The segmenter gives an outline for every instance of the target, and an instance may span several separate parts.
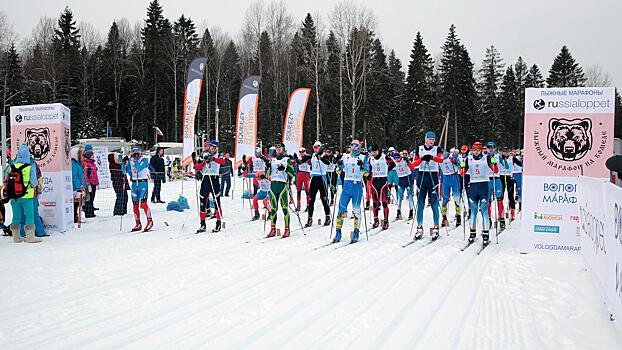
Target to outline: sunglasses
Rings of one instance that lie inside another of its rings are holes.
[[[353,143],[349,146],[354,147],[358,147],[361,145],[354,143]]]

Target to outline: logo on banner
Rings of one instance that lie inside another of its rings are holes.
[[[64,142],[65,146],[64,148],[65,154],[65,158],[68,159],[69,158],[71,146],[69,145],[71,144],[70,137],[70,129],[66,128],[64,130]]]
[[[257,80],[253,80],[252,83],[253,87],[255,88],[259,87],[257,86],[259,85]]]
[[[558,119],[554,118],[549,120],[548,143],[548,147],[552,154],[558,159],[564,161],[576,161],[582,159],[592,148],[592,123],[590,119]]]
[[[539,225],[534,225],[534,232],[543,233],[557,234],[560,232],[560,228],[559,226]]]
[[[558,221],[562,221],[563,219],[563,215],[547,214],[542,213],[534,212],[534,220],[539,220]]]
[[[40,161],[46,158],[50,150],[50,133],[49,128],[35,128],[31,129],[26,129],[26,142],[30,150],[31,155],[32,154],[36,161]]]
[[[545,108],[545,101],[543,99],[539,99],[534,101],[533,105],[536,110],[541,110]]]
[[[21,123],[23,120],[23,116],[21,114],[17,114],[15,118],[15,119],[17,123]]]

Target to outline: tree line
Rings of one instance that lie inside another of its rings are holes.
[[[5,14],[0,13],[0,93],[4,115],[15,105],[60,102],[70,107],[72,115],[72,139],[112,135],[154,143],[154,126],[163,130],[165,141],[180,141],[186,69],[191,60],[198,56],[208,57],[208,63],[196,121],[197,134],[209,139],[218,138],[226,151],[232,151],[235,134],[235,119],[240,83],[247,75],[260,75],[258,139],[268,144],[280,139],[289,95],[296,87],[312,87],[305,120],[304,135],[305,145],[317,140],[342,148],[353,137],[372,143],[408,147],[420,143],[426,130],[440,131],[448,115],[449,119],[448,145],[459,145],[477,140],[495,139],[505,146],[521,147],[523,138],[524,89],[530,87],[606,86],[611,84],[609,76],[596,65],[584,71],[565,45],[554,59],[546,77],[538,66],[518,57],[515,62],[505,63],[499,51],[491,44],[477,69],[454,24],[450,26],[439,57],[433,57],[419,32],[413,40],[409,63],[405,67],[392,49],[386,48],[376,30],[376,16],[369,9],[351,0],[340,1],[326,16],[308,14],[299,23],[291,16],[284,1],[255,2],[246,11],[240,32],[235,38],[217,27],[198,29],[193,19],[184,15],[173,21],[165,18],[159,0],[152,0],[148,7],[145,18],[133,25],[126,19],[114,20],[104,37],[86,22],[77,23],[72,10],[67,6],[56,19],[42,18],[18,50]],[[622,112],[620,95],[616,93],[616,136],[620,137]]]

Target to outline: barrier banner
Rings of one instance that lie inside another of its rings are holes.
[[[595,277],[607,306],[612,315],[618,329],[622,331],[622,188],[603,180],[584,177],[580,177],[578,181],[581,242],[581,250],[589,269]]]
[[[254,155],[254,150],[257,144],[257,117],[259,97],[260,76],[250,76],[243,81],[240,89],[240,93],[236,121],[235,158],[236,162],[233,163],[238,167],[243,155],[250,156]]]
[[[613,153],[614,95],[614,88],[526,88],[525,101],[523,200],[522,207],[523,213],[521,251],[541,250],[577,252],[581,249],[578,236],[579,215],[577,185],[579,175],[608,179],[609,173],[605,166],[605,161]]]
[[[72,177],[70,158],[71,141],[70,114],[69,108],[59,103],[22,106],[15,106],[10,108],[11,120],[11,146],[16,156],[20,144],[26,143],[30,150],[31,154],[42,174],[38,196],[39,204],[39,213],[46,229],[63,232],[73,227],[73,210]]]
[[[108,156],[109,151],[107,146],[97,146],[93,147],[94,159],[97,169],[98,176],[99,182],[98,189],[102,189],[111,188],[112,186],[111,176],[109,167]]]
[[[182,128],[183,143],[182,152],[182,164],[184,167],[192,163],[191,155],[195,150],[195,117],[199,102],[202,84],[202,80],[207,60],[208,59],[200,57],[193,60],[188,67],[187,72],[186,89],[185,89],[183,114],[184,118]]]
[[[303,144],[303,134],[304,120],[307,104],[311,89],[309,88],[300,88],[291,93],[286,116],[284,124],[283,139],[287,153],[292,154],[298,150]]]

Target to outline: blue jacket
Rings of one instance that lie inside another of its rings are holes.
[[[84,180],[84,169],[82,165],[78,160],[72,159],[71,166],[72,164],[72,185],[73,191],[80,191],[82,187],[83,188],[85,183]]]
[[[14,163],[27,164],[31,164],[31,154],[29,149],[26,144],[22,144],[19,148],[18,153],[14,162]],[[31,188],[35,188],[38,184],[36,167],[31,165],[30,170],[30,180],[29,180]]]

